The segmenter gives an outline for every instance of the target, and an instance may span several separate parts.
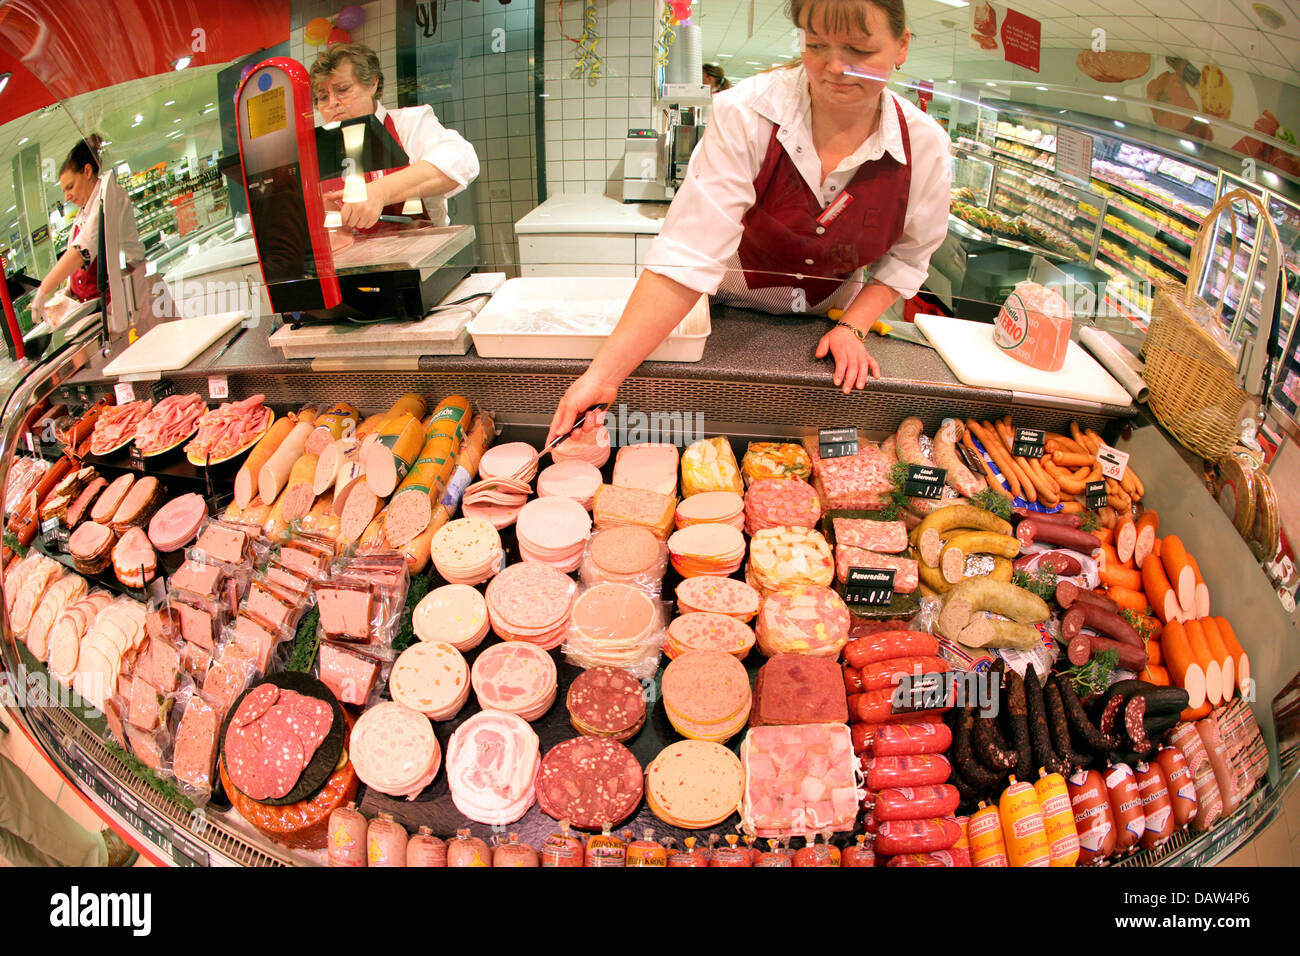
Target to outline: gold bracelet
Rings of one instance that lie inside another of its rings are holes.
[[[865,346],[867,343],[867,333],[856,327],[842,320],[836,320],[835,324],[849,330]]]

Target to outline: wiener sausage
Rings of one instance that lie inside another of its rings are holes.
[[[1074,825],[1079,834],[1079,863],[1084,866],[1102,861],[1115,852],[1115,819],[1110,810],[1110,799],[1106,791],[1106,784],[1097,770],[1080,770],[1064,783],[1070,794],[1070,805],[1074,811]]]
[[[860,757],[860,762],[866,776],[866,785],[870,790],[943,784],[947,782],[951,771],[950,765],[946,757],[940,754],[919,754],[914,755],[871,757]]]
[[[1180,750],[1174,746],[1165,746],[1158,752],[1156,760],[1164,773],[1170,798],[1175,826],[1180,829],[1193,821],[1197,813],[1197,805],[1195,785],[1186,760]]]
[[[877,853],[890,856],[921,853],[930,853],[948,849],[955,844],[960,834],[958,825],[952,818],[934,818],[930,819],[894,820],[880,822],[876,840]]]
[[[1131,850],[1138,844],[1145,831],[1145,817],[1133,770],[1128,764],[1121,763],[1109,766],[1104,777],[1113,818],[1116,823],[1116,838],[1115,851],[1122,854]]]
[[[920,819],[949,816],[956,811],[960,798],[956,788],[947,784],[933,784],[914,787],[886,788],[879,791],[873,808],[878,821]]]
[[[844,647],[844,659],[849,665],[861,669],[869,664],[907,656],[936,656],[938,652],[938,642],[932,634],[916,631],[894,630],[885,631],[851,641]]]
[[[1223,816],[1230,816],[1238,806],[1243,795],[1239,793],[1235,771],[1224,744],[1216,720],[1212,717],[1197,721],[1196,725],[1215,777],[1222,798]]]
[[[1089,555],[1100,549],[1101,543],[1095,535],[1059,523],[1032,518],[1027,518],[1020,521],[1015,531],[1016,537],[1024,547],[1037,542],[1053,545],[1057,545]]]

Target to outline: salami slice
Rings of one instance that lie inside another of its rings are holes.
[[[289,702],[289,707],[300,720],[300,734],[303,738],[307,751],[307,761],[309,762],[326,738],[333,724],[334,716],[333,708],[325,701],[305,695],[297,694]]]
[[[232,720],[226,734],[223,758],[227,772],[237,788],[251,799],[260,800],[268,797],[262,777],[262,737],[260,727],[257,723],[238,725]]]
[[[540,809],[556,819],[566,819],[580,829],[598,829],[606,825],[614,826],[626,819],[635,811],[643,795],[642,768],[634,755],[618,741],[601,737],[577,737],[562,743],[551,749],[542,760],[537,781],[537,798]]]
[[[277,701],[280,696],[280,689],[272,684],[263,684],[246,695],[231,719],[232,726],[243,726],[251,723],[262,717]]]
[[[306,764],[304,745],[296,730],[292,712],[286,705],[277,703],[257,722],[262,729],[261,774],[267,797],[278,799],[287,795],[297,782]]]

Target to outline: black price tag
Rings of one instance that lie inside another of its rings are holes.
[[[946,477],[946,469],[929,466],[909,465],[903,493],[909,497],[917,497],[927,499],[937,499],[941,497]]]
[[[61,527],[55,532],[53,539],[54,545],[61,553],[68,553],[68,543],[70,536],[70,532],[67,528]]]
[[[823,459],[854,456],[859,453],[857,429],[852,427],[844,428],[821,428],[818,433],[819,445],[819,456]]]
[[[1085,489],[1086,507],[1091,510],[1097,510],[1107,506],[1107,491],[1105,481],[1101,480],[1087,483]]]
[[[894,591],[895,569],[851,567],[848,572],[845,589],[845,604],[853,605],[887,606],[892,602]]]
[[[904,713],[932,709],[944,706],[948,703],[949,689],[949,675],[945,673],[931,673],[929,674],[906,674],[902,676],[891,698],[891,708],[893,713]]]
[[[59,526],[59,519],[56,517],[52,517],[42,520],[40,527],[42,539],[48,547],[54,544]]]
[[[144,457],[139,447],[132,441],[128,451],[128,466],[134,470],[143,472],[145,469],[145,462]]]
[[[162,378],[152,384],[150,389],[153,402],[156,404],[175,393],[175,385],[174,381],[168,378]]]
[[[90,393],[88,387],[84,385],[78,385],[76,391],[79,404],[84,407],[90,403]]]
[[[1024,428],[1016,428],[1014,433],[1013,450],[1013,457],[1033,458],[1037,459],[1043,457],[1045,448],[1045,431],[1036,429]]]

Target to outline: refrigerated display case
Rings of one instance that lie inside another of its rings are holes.
[[[1262,676],[1260,699],[1268,701],[1274,681],[1300,667],[1300,642],[1276,644],[1287,632],[1272,618],[1278,606],[1256,593],[1267,585],[1255,564],[1241,564],[1237,540],[1211,546],[1225,518],[1180,454],[1157,427],[1133,416],[1134,406],[1107,406],[960,385],[931,349],[886,339],[873,349],[890,376],[849,397],[830,385],[823,366],[804,354],[798,325],[743,310],[719,309],[704,359],[697,363],[650,363],[625,383],[619,399],[633,410],[673,409],[687,422],[702,414],[709,434],[724,434],[740,449],[748,438],[792,438],[811,424],[854,422],[865,437],[882,438],[908,415],[919,415],[929,430],[947,416],[987,418],[1009,413],[1028,427],[1065,431],[1071,421],[1096,429],[1142,464],[1149,486],[1149,503],[1167,516],[1161,532],[1179,533],[1202,558],[1202,572],[1214,586],[1218,610],[1233,619],[1249,653],[1277,664]],[[20,686],[32,687],[33,700],[18,714],[22,727],[103,816],[143,845],[156,862],[178,865],[308,865],[325,861],[323,851],[291,848],[266,838],[219,800],[200,808],[186,803],[165,776],[144,772],[136,758],[115,744],[102,716],[45,679],[44,668],[15,638],[6,619],[2,646],[5,666]],[[169,378],[177,393],[206,392],[214,378],[222,380],[232,400],[259,394],[278,412],[313,403],[351,402],[366,413],[383,407],[408,390],[438,396],[459,393],[496,412],[503,441],[521,439],[538,444],[550,412],[583,361],[535,359],[486,360],[473,356],[424,356],[415,370],[395,371],[378,361],[360,360],[346,372],[314,372],[310,360],[283,360],[259,333],[216,344]],[[15,455],[25,453],[16,433],[24,411],[44,397],[79,409],[114,388],[118,381],[102,372],[109,359],[89,333],[73,348],[26,377],[10,397],[0,438],[0,485],[5,481]],[[1184,830],[1159,853],[1138,853],[1118,865],[1207,865],[1225,858],[1277,817],[1281,792],[1296,769],[1273,757],[1267,780],[1232,817],[1204,835]],[[391,801],[372,793],[361,800],[363,812],[397,809],[409,829],[424,821],[445,837],[454,815],[436,801]],[[143,465],[174,490],[208,494],[206,473],[181,459]],[[520,829],[532,843],[555,825],[535,810]],[[137,468],[125,454],[95,461],[107,476]],[[1255,713],[1271,748],[1274,744],[1269,715],[1257,704]],[[656,729],[635,751],[661,742]],[[59,546],[37,539],[35,547],[56,554]],[[475,835],[491,838],[490,827],[473,825]],[[651,819],[658,832],[681,834]],[[572,735],[563,727],[541,733]]]

